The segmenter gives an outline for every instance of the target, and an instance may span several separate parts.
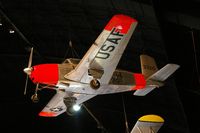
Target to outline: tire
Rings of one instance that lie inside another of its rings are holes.
[[[97,89],[100,87],[100,82],[96,79],[94,79],[90,81],[90,86],[91,88],[96,90]]]
[[[68,106],[70,107],[67,107],[66,113],[70,116],[74,116],[76,112],[73,110],[73,106]]]
[[[37,94],[35,94],[31,96],[31,98],[32,102],[37,103],[39,102],[39,98],[38,98]]]

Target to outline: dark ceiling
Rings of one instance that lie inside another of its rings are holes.
[[[132,128],[138,118],[143,115],[151,113],[157,114],[161,116],[165,119],[165,125],[161,128],[160,133],[195,133],[200,132],[198,124],[200,110],[198,108],[200,97],[199,58],[200,36],[200,0],[189,0],[185,1],[177,0],[108,0],[56,0],[20,0],[16,1],[0,0],[0,21],[3,25],[0,25],[0,55],[1,65],[0,70],[1,90],[0,100],[1,110],[1,128],[7,130],[7,132],[15,131],[42,132],[67,132],[72,133],[93,132],[101,132],[102,130],[98,129],[95,121],[88,112],[84,109],[75,116],[67,116],[65,113],[56,118],[43,118],[36,116],[56,92],[49,90],[40,91],[41,102],[37,104],[31,102],[30,97],[34,90],[34,85],[29,81],[29,86],[28,95],[24,97],[23,92],[26,76],[22,71],[27,65],[30,47],[34,47],[35,51],[34,53],[33,64],[54,62],[58,63],[62,62],[65,58],[76,57],[82,57],[100,33],[111,17],[115,14],[121,13],[126,14],[138,20],[138,25],[128,45],[118,66],[120,68],[136,72],[140,72],[140,68],[139,55],[143,53],[153,56],[156,60],[159,68],[170,62],[179,64],[181,67],[166,83],[164,87],[157,89],[145,97],[137,97],[132,95],[132,93],[126,93],[110,95],[104,95],[98,96],[84,103],[94,114],[104,126],[107,132],[114,133],[120,133],[125,132],[123,101],[124,100],[125,107],[130,129]],[[69,47],[70,39],[73,44],[73,48]],[[8,32],[12,30],[16,31],[13,34]],[[71,52],[75,50],[78,54]]]

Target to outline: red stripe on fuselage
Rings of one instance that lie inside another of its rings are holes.
[[[135,74],[137,73],[133,74],[135,80],[136,86],[132,88],[134,89],[132,90],[142,89],[146,86],[146,82],[145,78],[143,74]]]
[[[35,83],[51,84],[55,84],[53,85],[57,84],[59,75],[57,74],[59,74],[58,71],[58,64],[42,64],[40,65],[33,66],[33,71],[32,71],[30,76],[31,80]]]
[[[137,22],[136,20],[130,17],[125,15],[120,14],[118,15],[114,15],[107,25],[106,24],[105,30],[109,30],[110,32],[113,28],[117,28],[115,29],[120,30],[120,33],[126,34],[128,31],[132,23]]]

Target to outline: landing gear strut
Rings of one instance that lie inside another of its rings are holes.
[[[38,99],[37,92],[35,95],[34,93],[31,97],[32,102],[37,103],[39,102],[39,97]]]
[[[39,84],[36,85],[35,94],[34,93],[31,97],[32,102],[37,103],[39,102],[39,100],[37,92],[39,90],[38,86],[39,88]]]
[[[77,99],[74,97],[66,97],[68,98],[64,98],[64,104],[65,104],[67,108],[66,113],[71,116],[73,116],[75,113],[74,109],[73,111],[73,106],[76,102]]]
[[[100,87],[100,82],[96,79],[94,79],[90,81],[90,87],[96,90],[97,89]]]

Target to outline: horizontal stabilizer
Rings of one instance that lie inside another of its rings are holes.
[[[168,64],[161,69],[155,73],[151,76],[148,78],[151,80],[160,81],[164,81],[172,74],[177,70],[180,66],[176,64]]]
[[[136,90],[133,95],[138,96],[144,96],[150,92],[157,87],[155,86],[147,86],[149,87],[144,87],[146,88]]]

